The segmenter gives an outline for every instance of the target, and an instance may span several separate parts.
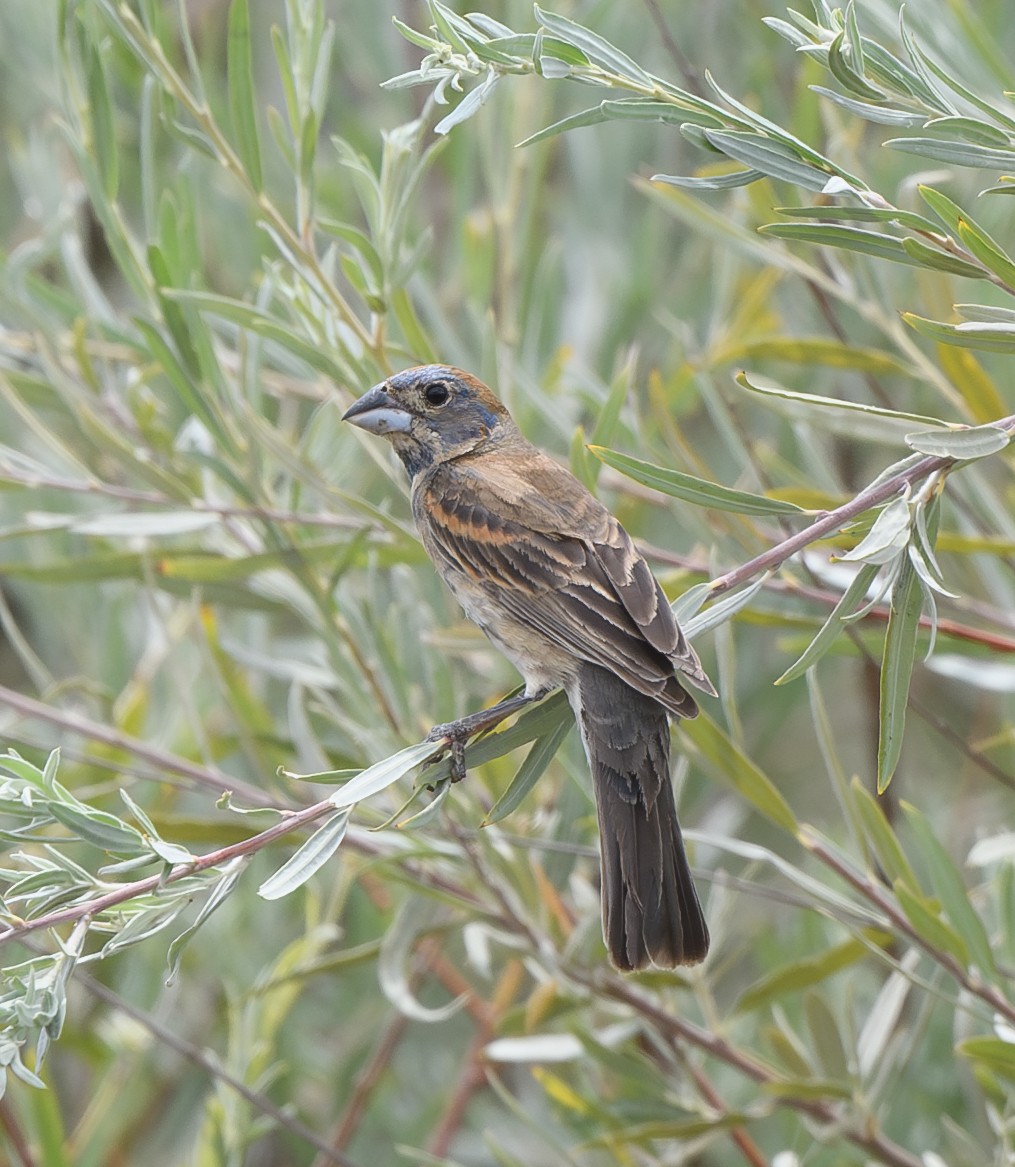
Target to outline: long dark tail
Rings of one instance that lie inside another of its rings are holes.
[[[584,663],[568,694],[579,724],[592,775],[599,820],[602,879],[602,914],[604,937],[613,963],[621,970],[641,969],[651,964],[666,968],[702,961],[708,951],[709,934],[688,867],[677,816],[669,770],[669,730],[666,712],[658,702],[641,694],[604,668]]]

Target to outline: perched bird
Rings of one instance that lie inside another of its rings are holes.
[[[699,712],[683,681],[715,696],[714,688],[674,619],[662,589],[621,525],[574,476],[528,442],[491,389],[467,372],[440,364],[404,370],[368,391],[347,410],[343,420],[389,439],[411,478],[412,513],[426,551],[466,613],[517,667],[525,679],[525,694],[433,731],[454,746],[528,702],[563,687],[576,717],[593,778],[601,845],[603,932],[612,961],[621,970],[694,964],[705,957],[710,939],[684,852],[669,771],[669,715],[691,719]]]

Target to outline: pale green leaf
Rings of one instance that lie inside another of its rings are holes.
[[[636,481],[669,495],[700,506],[746,514],[760,515],[775,514],[803,514],[808,513],[791,503],[729,488],[671,469],[657,466],[603,447],[590,445],[588,449],[598,459]]]
[[[331,816],[277,871],[260,885],[257,894],[268,901],[284,897],[304,884],[333,856],[344,839],[348,827],[349,813],[345,812]]]

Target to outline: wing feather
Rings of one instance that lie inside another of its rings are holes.
[[[486,454],[479,474],[463,458],[435,469],[414,491],[414,511],[429,552],[453,570],[469,576],[511,619],[585,661],[603,666],[682,717],[694,716],[697,706],[673,676],[675,666],[694,683],[711,688],[699,662],[677,626],[662,590],[627,534],[610,513],[565,470],[532,448],[526,459]]]

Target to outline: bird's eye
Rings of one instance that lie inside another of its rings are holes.
[[[433,406],[441,406],[447,403],[450,397],[450,391],[447,385],[442,382],[436,382],[426,387],[424,395],[428,403]]]

